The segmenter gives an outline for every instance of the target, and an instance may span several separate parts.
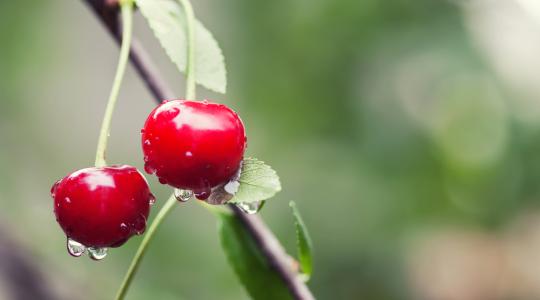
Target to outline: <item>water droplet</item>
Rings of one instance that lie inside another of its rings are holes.
[[[146,162],[144,166],[144,168],[145,172],[151,175],[155,173],[156,171],[156,170],[150,163]]]
[[[61,180],[59,180],[55,182],[51,188],[50,192],[52,197],[54,198],[56,193],[57,186],[59,185],[60,181]]]
[[[151,205],[155,204],[156,200],[155,196],[151,193],[149,195],[149,204]]]
[[[140,130],[140,133],[143,134],[145,133],[145,129],[144,128]]]
[[[193,195],[193,191],[189,190],[179,189],[175,189],[174,192],[174,194],[177,200],[183,202],[185,202],[189,200]]]
[[[132,230],[134,230],[137,235],[140,235],[144,233],[146,228],[146,220],[145,216],[141,214],[142,215],[139,215],[131,225],[132,225]]]
[[[206,100],[204,100],[201,102],[205,105],[208,105],[209,101],[208,103],[208,100],[204,99]]]
[[[103,259],[107,256],[108,248],[105,247],[101,248],[88,247],[88,254],[91,259],[98,261]]]
[[[193,155],[194,154],[190,151],[186,151],[185,154],[186,157],[192,157]]]
[[[230,181],[226,184],[224,185],[224,189],[228,194],[235,195],[238,190],[238,189],[240,185],[239,181],[235,180],[231,180],[233,181]]]
[[[236,203],[235,205],[244,212],[248,214],[255,214],[259,212],[262,205],[261,206],[262,201],[256,201],[254,202],[246,202]]]
[[[129,228],[127,224],[123,223],[121,223],[120,226],[121,231],[125,232],[129,231]]]
[[[208,199],[211,193],[211,189],[209,188],[204,189],[198,190],[194,192],[196,198],[200,200],[204,200]]]
[[[79,257],[85,253],[86,247],[82,244],[70,238],[67,238],[67,249],[69,254],[74,257]]]
[[[64,199],[66,203],[69,203],[67,204],[71,203],[71,199],[69,197],[65,197]]]
[[[150,146],[151,145],[151,141],[148,139],[147,138],[144,142],[145,147],[146,146]]]

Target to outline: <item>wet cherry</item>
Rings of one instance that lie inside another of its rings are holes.
[[[57,220],[69,239],[97,251],[101,248],[108,247],[117,247],[123,244],[132,236],[144,232],[151,202],[154,198],[143,175],[135,167],[124,165],[118,166],[94,167],[79,170],[70,174],[53,185],[51,192],[54,202],[54,210]]]
[[[160,182],[181,189],[192,190],[198,199],[206,199],[210,194],[210,189],[231,179],[239,169],[246,145],[246,138],[245,131],[242,121],[236,113],[225,105],[204,101],[173,100],[164,102],[152,111],[148,117],[142,130],[142,145],[145,163],[145,170],[151,174],[156,174]]]

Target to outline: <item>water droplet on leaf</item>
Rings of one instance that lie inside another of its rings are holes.
[[[239,209],[248,214],[255,214],[259,212],[262,205],[263,201],[257,201],[253,202],[243,202],[234,204],[239,208]]]
[[[228,182],[228,183],[224,185],[224,189],[228,194],[235,195],[237,192],[240,185],[240,182],[235,180],[231,181]]]

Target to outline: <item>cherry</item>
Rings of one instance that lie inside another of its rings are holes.
[[[50,191],[54,201],[54,211],[59,224],[69,238],[78,242],[87,247],[119,247],[135,234],[142,234],[145,229],[150,205],[154,198],[143,175],[134,167],[125,165],[117,166],[95,167],[82,169],[72,173],[55,183]]]
[[[225,105],[206,101],[172,100],[165,101],[151,112],[146,121],[142,130],[142,145],[145,163],[145,171],[150,174],[156,174],[160,182],[181,189],[193,190],[198,199],[203,199],[209,198],[211,188],[228,181],[235,176],[240,167],[246,146],[246,138],[244,126],[238,115]]]

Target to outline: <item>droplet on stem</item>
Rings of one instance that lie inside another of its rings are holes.
[[[86,249],[86,247],[82,244],[68,237],[67,240],[67,249],[69,254],[74,257],[79,257],[85,253]]]
[[[175,197],[178,201],[183,202],[185,202],[189,200],[193,195],[193,191],[189,190],[179,189],[175,189],[174,192]]]

